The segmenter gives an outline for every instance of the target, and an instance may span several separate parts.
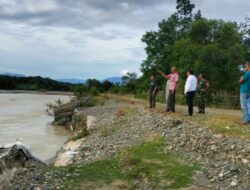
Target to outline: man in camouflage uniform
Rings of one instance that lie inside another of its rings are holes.
[[[150,87],[148,91],[149,99],[149,108],[155,108],[156,104],[156,100],[157,86],[157,82],[154,75],[151,75],[150,80]]]
[[[204,75],[203,74],[199,74],[198,81],[198,86],[197,90],[198,94],[198,111],[199,109],[198,113],[205,114],[205,97],[206,91],[209,86],[209,84]]]

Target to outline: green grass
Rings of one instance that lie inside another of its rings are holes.
[[[80,172],[79,176],[75,177],[74,175],[65,182],[67,187],[78,189],[83,188],[88,189],[94,189],[98,187],[106,186],[111,183],[118,180],[126,181],[127,183],[126,189],[137,189],[132,185],[132,181],[136,179],[142,181],[147,181],[154,184],[161,189],[174,189],[188,186],[191,180],[193,173],[197,166],[189,162],[169,153],[168,154],[164,153],[164,139],[158,139],[151,142],[136,146],[122,152],[114,158],[100,160],[89,164],[76,167],[76,166],[67,166],[67,172],[72,174],[78,169]]]
[[[103,96],[95,96],[93,97],[89,100],[83,104],[83,106],[88,107],[102,106],[104,105],[107,98]]]
[[[96,181],[101,181],[106,183],[107,184],[111,183],[114,179],[127,179],[127,177],[123,174],[121,169],[119,167],[119,163],[117,159],[104,159],[89,164],[85,166],[83,166],[79,168],[81,171],[79,178],[76,179],[74,183],[81,183],[89,181],[95,182]],[[73,168],[72,171],[74,170]]]
[[[152,142],[149,142],[139,146],[134,147],[123,153],[122,160],[122,164],[126,169],[127,173],[131,179],[135,178],[137,179],[146,178],[146,180],[154,183],[159,185],[161,189],[176,188],[184,187],[190,182],[192,174],[196,167],[194,164],[191,164],[186,161],[181,159],[176,156],[169,153],[168,154],[164,153],[164,147],[165,147],[163,139],[159,139]]]

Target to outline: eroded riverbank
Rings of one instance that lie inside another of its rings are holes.
[[[248,139],[243,140],[215,133],[208,128],[177,119],[170,115],[160,114],[156,111],[146,109],[143,105],[132,102],[120,101],[116,99],[107,99],[104,105],[91,107],[82,107],[76,111],[82,113],[87,117],[91,118],[92,122],[88,129],[90,133],[87,137],[82,138],[78,147],[75,151],[76,153],[72,158],[69,166],[60,168],[48,167],[42,168],[35,166],[30,166],[15,177],[14,187],[26,189],[37,187],[41,189],[131,189],[174,189],[183,188],[196,190],[203,189],[234,189],[245,190],[249,189],[250,169],[249,161],[250,159],[250,143]]]

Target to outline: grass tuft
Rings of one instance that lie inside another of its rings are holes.
[[[89,100],[83,104],[83,106],[88,107],[102,106],[104,105],[107,98],[103,96],[95,96],[93,97]]]
[[[124,151],[114,158],[104,159],[86,165],[78,166],[70,166],[66,167],[68,173],[72,173],[72,177],[68,180],[66,186],[76,188],[94,189],[106,186],[111,185],[116,181],[125,181],[126,183],[120,184],[121,188],[130,189],[137,189],[133,185],[133,181],[136,179],[142,182],[146,181],[150,183],[155,184],[157,188],[164,189],[186,187],[190,183],[193,172],[197,167],[197,166],[169,153],[168,154],[164,153],[164,139],[155,139],[157,140],[136,146]],[[74,174],[77,169],[81,173],[76,177]]]

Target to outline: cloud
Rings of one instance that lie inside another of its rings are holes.
[[[122,70],[140,73],[139,72],[140,65],[146,56],[144,49],[144,45],[140,40],[143,34],[147,31],[157,29],[158,22],[170,16],[175,10],[175,0],[107,0],[103,1],[99,0],[45,0],[41,1],[31,0],[0,0],[0,63],[2,70],[11,71],[18,71],[27,75],[38,75],[47,76],[55,78],[70,78],[74,77],[87,78],[91,76],[95,76],[100,79],[110,76],[120,75]],[[196,5],[196,9],[201,9],[204,16],[211,18],[219,18],[230,20],[243,21],[245,16],[249,11],[250,1],[242,0],[237,1],[227,0],[216,1],[216,0],[203,1],[193,0]]]
[[[172,13],[174,9],[162,9],[162,4],[167,5],[167,7],[172,7],[174,1],[171,0],[166,4],[164,0],[159,0],[156,2],[150,0],[140,1],[142,0],[135,1],[129,0],[125,1],[117,0],[107,0],[103,1],[97,0],[85,0],[81,1],[63,0],[46,0],[37,2],[33,0],[10,0],[10,4],[5,1],[0,4],[0,19],[5,20],[10,20],[16,22],[26,23],[34,25],[43,25],[78,28],[84,30],[95,28],[108,24],[118,24],[142,28],[149,27],[156,25],[155,21],[161,19],[163,14],[168,15]],[[154,16],[147,16],[147,15],[154,12]]]
[[[127,69],[120,71],[120,74],[123,76],[127,76],[127,73],[130,71]]]

